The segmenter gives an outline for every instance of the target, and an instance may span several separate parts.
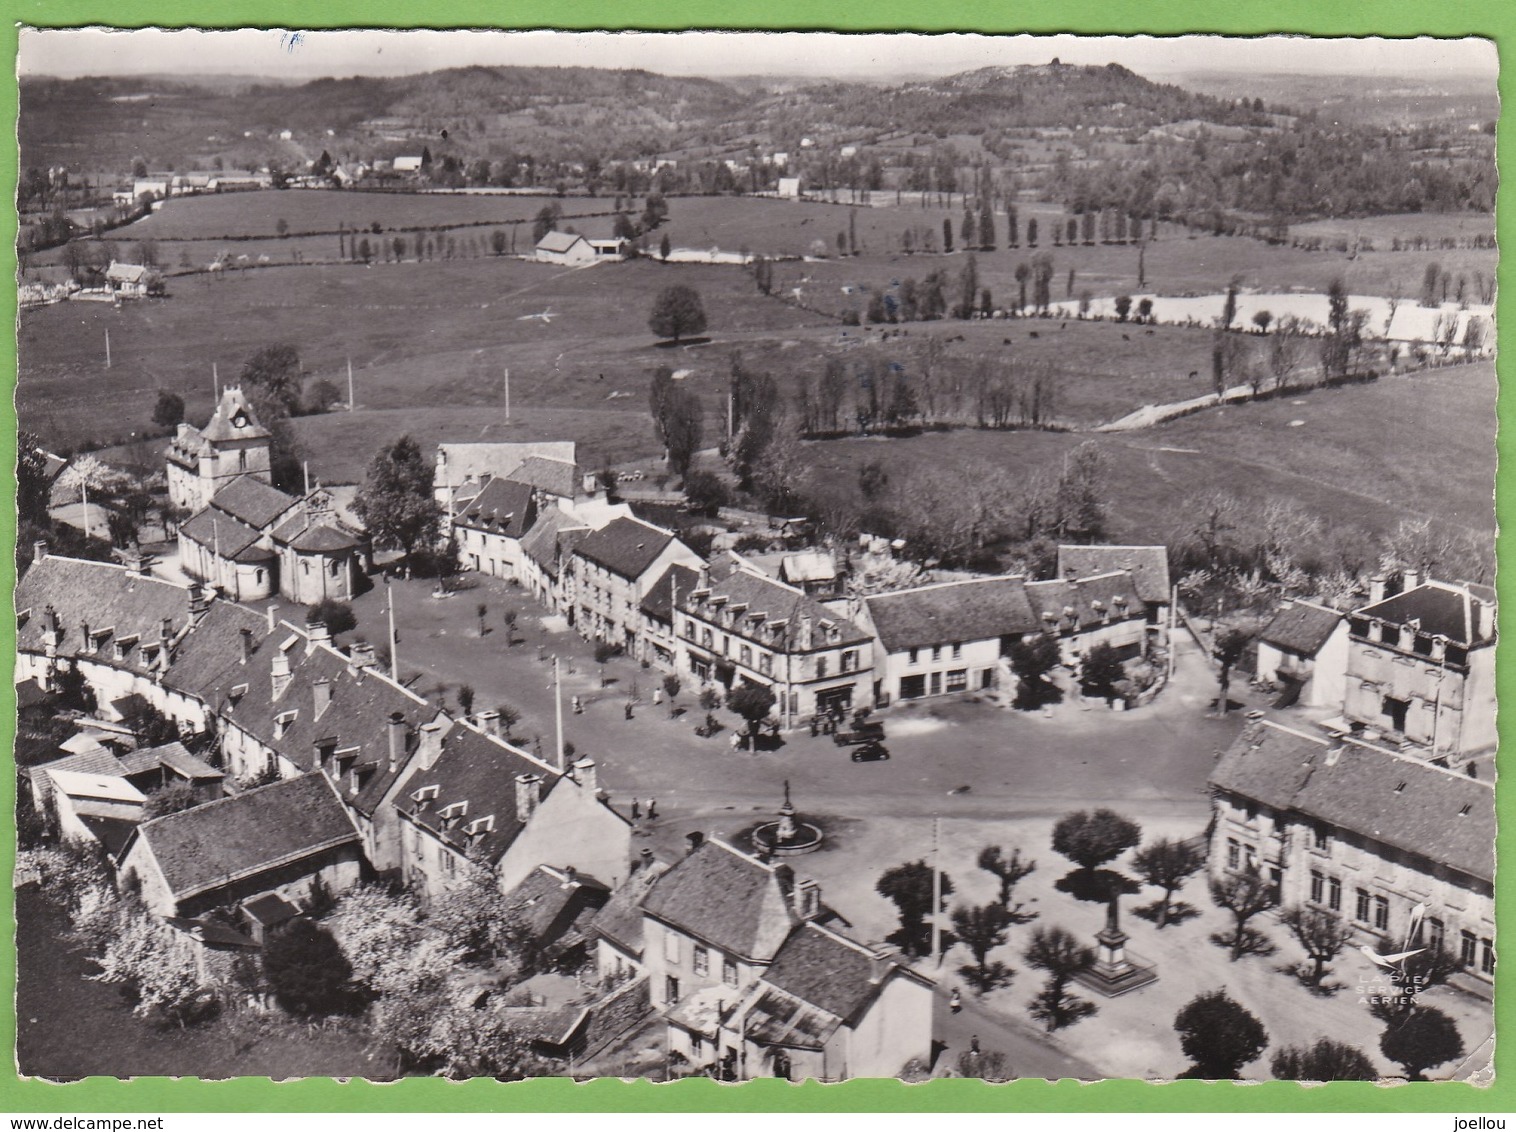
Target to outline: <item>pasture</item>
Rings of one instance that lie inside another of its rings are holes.
[[[1254,516],[1271,500],[1293,500],[1324,520],[1330,529],[1354,528],[1373,534],[1391,531],[1402,518],[1426,518],[1443,527],[1485,539],[1493,552],[1496,388],[1493,364],[1483,363],[1382,379],[1378,382],[1204,412],[1131,434],[959,431],[901,439],[852,439],[806,443],[813,491],[856,493],[859,467],[870,460],[885,460],[894,484],[908,483],[914,469],[958,465],[975,458],[993,462],[1021,481],[1058,467],[1065,454],[1081,443],[1094,442],[1106,458],[1112,541],[1140,543],[1169,541],[1185,520],[1184,499],[1215,489],[1236,495]],[[1408,456],[1426,452],[1426,461]]]

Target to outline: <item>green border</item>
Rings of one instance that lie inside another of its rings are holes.
[[[8,5],[12,21],[0,28],[0,57],[15,60],[18,22],[41,27],[85,26],[486,27],[589,29],[800,29],[1016,32],[1298,34],[1326,36],[1487,36],[1501,47],[1516,40],[1516,6],[1505,0],[1233,0],[1042,0],[1016,4],[924,3],[920,0],[726,0],[630,0],[612,7],[579,0],[518,0],[510,5],[469,0],[433,0],[426,8],[399,0],[328,0],[317,5],[286,0],[114,0],[28,0]],[[218,1082],[148,1078],[127,1082],[98,1078],[63,1086],[15,1078],[12,1064],[0,1079],[0,1108],[16,1112],[373,1111],[542,1111],[591,1112],[726,1111],[815,1112],[1021,1111],[1516,1112],[1516,1059],[1503,1041],[1496,1044],[1497,1084],[1487,1088],[1447,1083],[1391,1087],[1345,1083],[1307,1089],[1286,1082],[1251,1085],[1117,1081],[1088,1084],[1023,1081],[999,1087],[961,1080],[906,1086],[894,1081],[857,1081],[831,1086],[760,1081],[736,1087],[692,1080],[670,1085],[604,1080],[580,1085],[560,1078],[510,1084],[413,1079],[390,1085],[312,1080],[275,1084],[261,1077]],[[0,892],[0,1056],[11,1062],[14,1043],[13,891],[7,878]],[[1499,968],[1496,1007],[1497,1035],[1516,1023],[1516,959]],[[14,484],[7,479],[0,521],[8,551],[0,556],[0,582],[14,587]],[[1498,884],[1503,923],[1516,922],[1507,905],[1516,898],[1512,837],[1501,837]],[[1513,492],[1501,488],[1497,501],[1502,559],[1512,552]],[[16,216],[7,208],[0,220],[0,256],[14,279]],[[0,682],[0,743],[10,744],[14,727],[13,680]],[[1501,693],[1516,697],[1511,665],[1516,642],[1502,639],[1498,655]],[[1516,171],[1510,157],[1516,126],[1503,115],[1498,135],[1501,174]],[[1516,309],[1502,262],[1498,325],[1508,331]],[[0,91],[0,114],[13,137],[18,95],[13,80]],[[0,175],[13,201],[18,155],[10,144],[0,154]],[[0,345],[3,381],[14,383],[16,341],[9,334]],[[1516,237],[1504,184],[1497,220],[1503,244]],[[14,467],[15,428],[0,430],[0,467]],[[0,773],[0,813],[13,814],[15,777]],[[9,836],[0,839],[0,877],[9,878],[15,848]],[[1516,424],[1516,399],[1504,394],[1499,408],[1502,425]],[[14,327],[15,290],[6,288],[0,309]],[[1502,604],[1516,603],[1516,590],[1500,572]],[[1502,67],[1501,96],[1516,92],[1516,80]],[[13,641],[0,641],[3,665],[13,664]],[[1501,333],[1500,373],[1514,337]],[[1502,427],[1498,449],[1506,456],[1509,431]],[[1503,817],[1509,788],[1497,794]],[[1501,735],[1516,731],[1503,714]],[[13,622],[5,618],[0,629],[10,638]]]

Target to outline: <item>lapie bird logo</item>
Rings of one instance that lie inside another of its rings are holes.
[[[1416,994],[1421,979],[1408,973],[1405,967],[1406,962],[1413,957],[1426,951],[1425,947],[1410,948],[1410,944],[1419,937],[1428,906],[1423,902],[1416,905],[1411,909],[1401,950],[1391,954],[1383,954],[1366,945],[1361,945],[1358,950],[1373,964],[1387,973],[1388,981],[1399,990],[1402,995],[1409,996]]]

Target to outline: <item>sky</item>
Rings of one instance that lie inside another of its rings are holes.
[[[1147,76],[1196,71],[1404,76],[1458,73],[1498,75],[1495,44],[1484,40],[1336,40],[1281,37],[1246,39],[1194,36],[1172,38],[794,33],[581,33],[474,31],[322,31],[294,33],[259,29],[216,31],[22,29],[18,69],[22,75],[232,74],[292,78],[406,75],[471,64],[636,68],[673,75],[869,78],[948,74],[984,66],[1045,62],[1056,56],[1066,63],[1097,64],[1117,62]]]

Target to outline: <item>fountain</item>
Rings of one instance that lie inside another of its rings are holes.
[[[754,846],[761,856],[797,856],[813,852],[820,847],[825,835],[820,827],[810,822],[796,820],[796,811],[790,796],[790,785],[787,778],[784,782],[784,801],[778,812],[778,820],[759,825],[751,835]]]

